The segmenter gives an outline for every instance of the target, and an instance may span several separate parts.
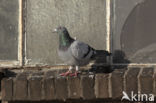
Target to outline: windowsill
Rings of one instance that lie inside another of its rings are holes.
[[[18,100],[23,101],[29,101],[50,100],[61,100],[65,101],[71,99],[77,100],[78,99],[87,100],[106,99],[116,99],[120,100],[123,96],[122,92],[125,91],[128,95],[132,91],[136,92],[137,94],[139,90],[141,93],[154,94],[156,97],[156,69],[153,67],[140,67],[123,67],[120,69],[116,69],[111,73],[104,73],[100,72],[93,74],[89,75],[87,70],[82,73],[79,77],[62,77],[58,76],[60,72],[65,71],[63,70],[54,70],[48,69],[32,70],[31,68],[26,70],[13,70],[6,75],[10,77],[3,78],[2,83],[2,100],[7,101],[14,101]],[[109,68],[103,67],[99,69],[104,70],[108,69]]]

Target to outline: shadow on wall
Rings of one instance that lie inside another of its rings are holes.
[[[113,58],[113,63],[119,63],[117,64],[123,63],[127,64],[131,62],[124,57],[126,57],[124,52],[120,50],[116,50],[112,53],[111,54],[107,51],[103,50],[98,50],[97,52],[97,56],[95,60],[95,64],[101,63],[103,63],[101,64],[106,63],[106,65],[99,66],[95,65],[91,65],[93,66],[91,67],[90,72],[101,73],[109,73],[113,72],[114,69],[126,69],[127,65],[111,65],[109,59],[108,59],[111,55]]]
[[[129,15],[122,29],[120,40],[121,40],[121,50],[125,52],[125,54],[127,57],[131,62],[140,63],[155,63],[156,61],[156,34],[156,11],[155,13],[156,7],[156,0],[144,0],[143,2],[137,5],[136,6]]]
[[[110,64],[108,62],[110,61],[106,59],[112,55],[112,54],[105,50],[96,50],[96,54],[97,53],[94,59],[94,64],[92,65],[90,70],[89,71],[89,72],[100,73],[109,73],[113,71],[111,68]],[[106,64],[104,65],[100,65],[100,66],[96,64]]]
[[[125,54],[126,53],[120,50],[115,50],[113,53],[113,63],[116,64],[127,64],[125,65],[114,65],[113,68],[116,69],[126,69],[126,68],[130,62],[131,61],[127,59]]]

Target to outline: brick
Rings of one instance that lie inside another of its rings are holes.
[[[48,77],[44,79],[44,89],[45,93],[44,91],[45,95],[45,100],[54,100],[55,98],[55,89],[54,78],[52,77]]]
[[[94,89],[94,85],[95,81],[94,82],[94,77],[85,76],[81,76],[81,87],[82,87],[81,91],[82,89],[81,93],[81,97],[86,100],[90,99],[94,99],[95,97]]]
[[[154,70],[154,94],[156,97],[156,67]]]
[[[140,69],[141,68],[130,68],[129,71],[128,71],[126,76],[125,77],[126,88],[126,92],[129,96],[132,90],[134,93],[138,93],[138,81],[137,77],[139,73]]]
[[[122,96],[123,88],[124,90],[123,86],[124,82],[123,84],[124,77],[123,79],[124,75],[126,69],[117,69],[119,70],[115,70],[112,74],[111,80],[112,84],[111,82],[112,86],[111,85],[112,89],[112,98],[121,98]]]
[[[109,96],[109,86],[108,88],[109,84],[108,85],[109,81],[108,78],[109,80],[109,74],[97,74],[95,78],[95,92],[96,98],[108,98]]]
[[[8,70],[9,69],[2,69],[1,67],[0,72],[0,79],[1,81],[3,77],[5,77]]]
[[[0,82],[6,75],[6,73],[7,69],[2,69],[1,67],[0,72]],[[0,83],[0,92],[1,90],[1,81]]]
[[[49,78],[53,77],[57,77],[58,75],[59,70],[49,70],[45,72],[45,77],[47,78],[51,77]]]
[[[57,100],[66,100],[68,96],[67,82],[67,78],[61,77],[57,77],[59,78],[55,78],[55,86],[56,94],[55,95]]]
[[[7,101],[1,101],[1,103],[10,103]]]
[[[154,79],[153,77],[154,73],[154,69],[152,68],[144,68],[139,78],[140,82],[140,85],[141,89],[140,87],[141,91],[139,92],[149,94],[153,93],[153,89]]]
[[[12,78],[4,78],[1,82],[1,86],[2,92],[1,90],[2,94],[2,100],[7,101],[8,101],[12,100],[13,92],[13,82]]]
[[[43,92],[42,79],[44,79],[40,76],[33,76],[29,78],[28,81],[28,90],[29,100],[36,101],[44,99],[43,98]]]
[[[35,77],[39,76],[43,76],[44,74],[44,72],[42,71],[37,71],[33,73],[32,72],[32,76],[37,76]]]
[[[25,72],[26,73],[21,73],[17,75],[18,76],[14,79],[13,94],[13,99],[16,100],[27,100],[28,94],[28,88],[27,84],[28,86],[27,78],[28,74]]]
[[[73,99],[80,99],[81,93],[81,87],[80,82],[80,78],[74,77],[70,77],[72,78],[68,78],[68,98]]]

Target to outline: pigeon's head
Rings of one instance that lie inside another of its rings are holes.
[[[61,34],[65,34],[68,33],[67,29],[65,27],[61,26],[59,27],[55,29],[54,28],[54,32],[61,35]]]

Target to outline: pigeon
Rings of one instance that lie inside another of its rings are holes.
[[[55,29],[54,28],[54,32],[58,34],[59,38],[59,42],[58,55],[62,61],[64,61],[65,64],[70,65],[69,70],[67,72],[59,74],[62,76],[77,76],[79,72],[79,67],[82,66],[87,65],[90,61],[93,57],[94,59],[95,53],[96,55],[96,50],[92,48],[92,47],[85,43],[73,38],[70,36],[66,27],[61,26],[59,27]],[[72,73],[72,70],[75,66],[75,71],[76,72]]]

